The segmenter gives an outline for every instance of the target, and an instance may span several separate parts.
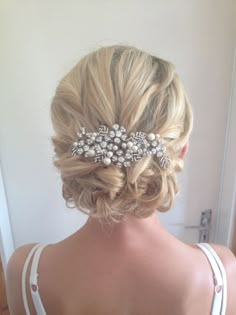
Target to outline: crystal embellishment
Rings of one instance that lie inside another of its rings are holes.
[[[130,133],[130,135],[126,135],[126,128],[115,123],[111,128],[101,124],[96,132],[86,132],[85,127],[80,127],[80,132],[76,133],[78,137],[72,145],[71,152],[73,156],[80,155],[92,160],[94,163],[102,163],[106,165],[114,164],[118,167],[127,167],[131,166],[131,163],[139,160],[145,156],[153,155],[157,157],[160,167],[164,169],[169,167],[170,161],[166,153],[166,148],[163,140],[161,139],[159,134],[150,133],[148,134],[140,131]]]

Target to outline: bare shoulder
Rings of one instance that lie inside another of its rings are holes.
[[[33,243],[29,244],[23,245],[19,247],[14,251],[9,260],[7,266],[7,277],[12,275],[16,276],[20,273],[19,272],[23,270],[23,267],[26,259],[30,251],[37,243]],[[11,276],[9,279],[10,280]]]
[[[9,260],[7,265],[6,280],[7,297],[10,313],[12,315],[19,315],[25,313],[23,304],[21,288],[22,287],[21,280],[24,264],[30,251],[37,243],[30,243],[32,244],[27,244],[19,247],[14,251]]]
[[[232,251],[227,247],[219,244],[209,243],[215,250],[218,255],[221,259],[225,267],[236,269],[236,258]]]
[[[232,251],[228,248],[222,245],[211,243],[209,243],[214,249],[218,255],[222,262],[225,268],[226,273],[228,293],[227,296],[227,309],[226,314],[236,314],[236,302],[235,298],[236,294],[236,258]]]

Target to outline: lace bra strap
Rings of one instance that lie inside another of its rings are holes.
[[[226,301],[227,295],[226,297],[227,291],[223,290],[225,289],[225,285],[222,274],[222,271],[218,264],[218,261],[220,261],[219,257],[217,255],[208,243],[198,243],[197,245],[203,250],[208,259],[214,274],[215,290],[213,302],[212,307],[211,314],[216,315],[216,314],[225,315],[225,309]],[[218,259],[214,258],[217,256],[219,258]],[[224,266],[223,269],[224,271]]]
[[[222,310],[222,314],[224,314],[226,313],[227,297],[227,279],[225,269],[222,263],[222,262],[219,257],[216,253],[214,249],[208,243],[204,243],[206,247],[207,247],[214,257],[216,261],[221,272],[223,283],[223,293]]]
[[[26,287],[26,276],[27,270],[30,260],[34,253],[41,244],[37,244],[31,249],[30,253],[29,253],[24,265],[22,275],[22,289],[23,301],[26,314],[26,315],[30,315],[30,313],[27,300]]]

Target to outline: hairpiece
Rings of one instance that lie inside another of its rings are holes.
[[[159,160],[159,164],[161,168],[167,168],[169,165],[169,159],[166,153],[166,148],[163,140],[161,139],[159,134],[150,133],[148,134],[140,131],[136,132],[132,132],[129,136],[126,133],[126,129],[118,124],[114,124],[111,129],[105,125],[100,125],[97,132],[86,132],[85,127],[80,127],[81,132],[77,132],[78,138],[73,144],[71,151],[73,156],[76,155],[82,155],[88,158],[93,157],[94,163],[103,162],[106,166],[112,163],[119,167],[129,167],[133,161],[138,161],[143,157],[149,155],[153,155],[157,156]]]

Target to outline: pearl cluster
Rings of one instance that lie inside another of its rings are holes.
[[[71,150],[73,155],[82,155],[88,158],[93,157],[95,162],[103,162],[106,166],[112,163],[119,167],[129,167],[132,161],[136,161],[147,155],[156,155],[159,159],[159,165],[163,168],[167,168],[169,164],[169,160],[166,154],[166,148],[159,134],[139,132],[133,132],[128,136],[126,133],[126,129],[118,124],[114,124],[111,129],[104,125],[100,125],[97,132],[86,132],[85,127],[80,127],[81,132],[77,132],[78,138],[73,144]]]

